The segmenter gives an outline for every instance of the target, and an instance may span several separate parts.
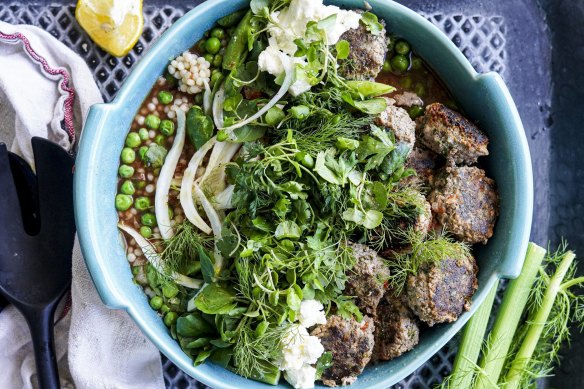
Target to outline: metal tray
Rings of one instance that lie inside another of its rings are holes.
[[[538,0],[497,0],[486,2],[479,0],[399,0],[405,5],[422,14],[450,37],[478,71],[496,71],[502,75],[510,89],[523,120],[533,160],[535,184],[535,206],[531,240],[541,245],[556,245],[563,236],[578,251],[584,253],[584,166],[579,163],[584,156],[584,131],[580,128],[584,120],[584,46],[584,1]],[[0,0],[0,20],[16,24],[34,24],[48,31],[84,58],[93,72],[105,101],[111,101],[131,69],[158,36],[187,11],[203,1],[146,0],[144,5],[145,27],[139,42],[125,58],[115,58],[97,48],[80,28],[74,18],[75,0],[23,1]],[[450,372],[458,343],[456,337],[413,374],[393,388],[432,388]],[[584,388],[584,376],[581,370],[584,360],[584,336],[577,332],[555,376],[541,385],[559,388]],[[205,386],[187,376],[163,356],[165,382],[168,388],[201,388]]]

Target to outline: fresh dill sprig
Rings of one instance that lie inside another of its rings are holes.
[[[464,258],[470,255],[470,247],[464,243],[455,241],[444,232],[431,232],[426,236],[423,232],[417,231],[410,227],[402,233],[402,239],[410,245],[411,249],[406,252],[394,252],[393,257],[387,260],[388,265],[390,269],[389,285],[396,295],[401,294],[408,276],[412,274],[416,275],[421,267],[425,264],[430,263],[437,263],[448,258]]]
[[[163,250],[161,254],[162,263],[166,271],[165,274],[171,274],[174,272],[181,274],[188,273],[189,268],[194,266],[198,263],[199,249],[212,249],[213,245],[213,238],[210,236],[203,235],[198,232],[197,228],[188,221],[185,221],[175,226],[175,235],[168,240],[163,242]]]

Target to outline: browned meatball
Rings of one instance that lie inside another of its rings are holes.
[[[379,126],[385,127],[391,130],[395,136],[396,142],[402,142],[408,145],[411,151],[414,146],[415,138],[415,132],[416,126],[414,121],[410,117],[406,110],[395,105],[395,100],[388,98],[384,98],[387,102],[387,107],[385,111],[380,113],[375,119],[375,123]]]
[[[428,197],[432,207],[432,212],[437,222],[458,239],[468,243],[474,244],[480,242],[485,243],[493,234],[493,230],[498,214],[498,197],[494,180],[488,178],[483,170],[475,167],[446,167],[439,174],[435,181],[433,190]]]
[[[345,78],[359,80],[364,80],[376,77],[381,70],[388,50],[388,40],[386,36],[385,22],[380,19],[383,28],[381,32],[375,35],[368,31],[364,24],[360,23],[359,28],[347,30],[339,39],[348,41],[350,45],[350,51],[347,59],[340,61],[339,73]],[[364,11],[356,10],[356,12],[362,13]]]
[[[356,304],[363,313],[371,315],[375,313],[377,306],[385,291],[384,283],[389,277],[389,269],[386,265],[381,257],[379,257],[376,251],[363,244],[349,243],[352,250],[352,254],[356,259],[356,264],[349,275],[344,294],[348,296],[356,296]]]
[[[442,155],[456,164],[472,164],[476,163],[478,157],[488,155],[488,138],[479,128],[463,116],[439,103],[434,103],[427,106],[423,117],[419,118],[418,135],[420,142],[433,151]]]
[[[404,302],[402,296],[396,297],[392,291],[387,291],[377,307],[377,313],[375,317],[375,342],[372,360],[376,361],[383,360],[391,360],[410,350],[419,343],[419,327],[415,316]]]
[[[416,172],[416,176],[411,178],[414,182],[420,184],[425,187],[430,187],[432,184],[435,172],[438,165],[438,155],[432,151],[420,145],[415,145],[407,160],[406,159],[405,167],[414,169]]]
[[[373,334],[375,327],[373,320],[369,316],[364,316],[364,318],[360,323],[353,319],[349,320],[334,315],[329,317],[326,324],[316,327],[310,334],[319,338],[325,350],[331,352],[333,356],[332,361],[332,366],[324,371],[321,378],[324,384],[328,386],[349,385],[356,381],[357,377],[363,370],[371,358],[374,342],[374,338]]]
[[[470,256],[459,258],[446,258],[436,263],[432,262],[427,262],[420,267],[416,275],[410,275],[407,280],[406,287],[406,300],[409,307],[419,318],[430,326],[439,323],[455,321],[464,310],[469,310],[471,303],[471,299],[478,286],[476,275],[478,270],[474,257]]]

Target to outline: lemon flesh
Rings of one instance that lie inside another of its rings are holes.
[[[79,0],[75,12],[75,18],[94,42],[104,50],[113,55],[119,57],[125,56],[137,42],[142,32],[144,21],[142,11],[142,0]]]

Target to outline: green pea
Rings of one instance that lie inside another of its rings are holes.
[[[144,181],[139,181],[136,183],[136,187],[139,189],[141,189],[145,188],[146,184],[146,182]]]
[[[175,129],[174,126],[174,122],[170,120],[166,119],[164,119],[160,124],[159,129],[162,134],[166,136],[169,136],[173,134]]]
[[[215,72],[215,73],[211,75],[211,79],[210,80],[211,86],[214,86],[218,81],[219,83],[221,79],[222,81],[223,76],[221,72]]]
[[[130,132],[127,136],[125,142],[126,146],[133,148],[137,147],[141,144],[141,140],[139,134],[134,132]]]
[[[423,62],[421,58],[414,56],[411,60],[411,65],[412,69],[418,70],[422,68],[423,64]]]
[[[204,58],[207,62],[212,63],[214,57],[213,54],[208,53],[203,56]]]
[[[129,195],[133,195],[135,192],[135,188],[133,182],[129,180],[127,180],[122,184],[120,189],[123,194]]]
[[[221,44],[220,40],[216,37],[210,37],[205,43],[205,49],[208,53],[213,54],[217,54],[221,48]]]
[[[165,76],[167,86],[170,88],[173,88],[177,86],[178,80],[172,75],[168,73]]]
[[[408,42],[401,40],[395,44],[395,52],[398,54],[405,55],[409,53],[410,51],[410,46]]]
[[[165,325],[169,327],[175,323],[178,318],[178,317],[177,313],[170,311],[164,316],[164,320]]]
[[[140,229],[140,233],[143,237],[147,239],[151,237],[152,235],[152,230],[150,227],[146,226],[142,226]]]
[[[173,100],[173,94],[167,91],[160,91],[158,95],[158,99],[160,103],[165,105],[170,104]]]
[[[170,299],[176,296],[179,292],[179,290],[177,286],[173,284],[165,284],[162,288],[163,296],[169,299]]]
[[[154,141],[157,144],[163,147],[166,142],[166,138],[161,134],[159,134],[155,136]]]
[[[156,167],[153,171],[153,172],[155,176],[159,176],[161,169],[159,166],[157,169]]]
[[[383,64],[383,71],[391,71],[391,65],[389,60],[385,60]]]
[[[211,37],[214,37],[219,39],[220,40],[224,38],[225,34],[225,32],[222,28],[216,27],[217,28],[213,28],[210,33]]]
[[[400,80],[400,86],[404,87],[403,88],[408,90],[411,89],[412,85],[412,80],[410,76],[406,76]]]
[[[286,116],[284,112],[281,108],[274,106],[273,105],[266,113],[264,119],[265,117],[266,124],[270,125],[271,126],[275,126],[281,122],[285,117]]]
[[[154,214],[150,213],[146,213],[142,215],[141,219],[141,223],[146,226],[151,227],[155,226],[156,224],[156,218]]]
[[[123,178],[129,178],[133,176],[134,174],[134,169],[132,166],[126,165],[125,166],[124,164],[120,166],[118,170],[118,174]]]
[[[125,211],[127,210],[132,206],[133,200],[131,196],[124,194],[117,194],[115,198],[115,206],[118,211]]]
[[[217,136],[217,141],[221,142],[226,140],[228,139],[228,135],[226,131],[224,130],[219,130],[216,136]]]
[[[140,147],[138,152],[141,160],[144,161],[145,159],[146,152],[148,151],[149,147],[147,146],[144,146]]]
[[[199,93],[195,95],[195,104],[200,105],[204,104],[203,103],[204,97],[202,93]]]
[[[413,106],[409,108],[408,111],[409,116],[413,119],[415,119],[423,114],[424,110],[423,107],[417,106]]]
[[[163,303],[163,301],[162,297],[158,296],[155,296],[151,298],[150,303],[151,308],[158,310],[162,307]]]
[[[426,93],[426,89],[424,84],[422,83],[416,83],[415,88],[414,86],[414,91],[418,96],[423,97],[424,97]]]
[[[125,147],[122,151],[121,156],[121,160],[123,163],[130,164],[134,162],[136,156],[135,151],[131,148]]]
[[[159,117],[153,114],[150,114],[146,116],[145,121],[145,125],[150,128],[153,129],[158,129],[159,126],[161,121]]]
[[[138,197],[135,201],[135,206],[136,210],[140,211],[144,211],[150,208],[151,207],[151,203],[150,198],[142,196],[143,197]]]
[[[212,65],[213,66],[217,68],[221,66],[223,60],[223,56],[220,54],[216,54],[213,59],[211,63]]]
[[[141,266],[133,266],[132,269],[132,274],[135,276],[139,274],[141,269]]]
[[[409,66],[409,60],[403,55],[399,55],[399,54],[394,56],[391,60],[391,65],[392,69],[397,71],[398,72],[406,72]]]
[[[138,132],[139,136],[142,141],[148,140],[149,138],[149,131],[145,128],[140,128]]]
[[[165,314],[169,312],[170,312],[170,307],[167,305],[165,304],[164,303],[160,309],[161,312]]]

